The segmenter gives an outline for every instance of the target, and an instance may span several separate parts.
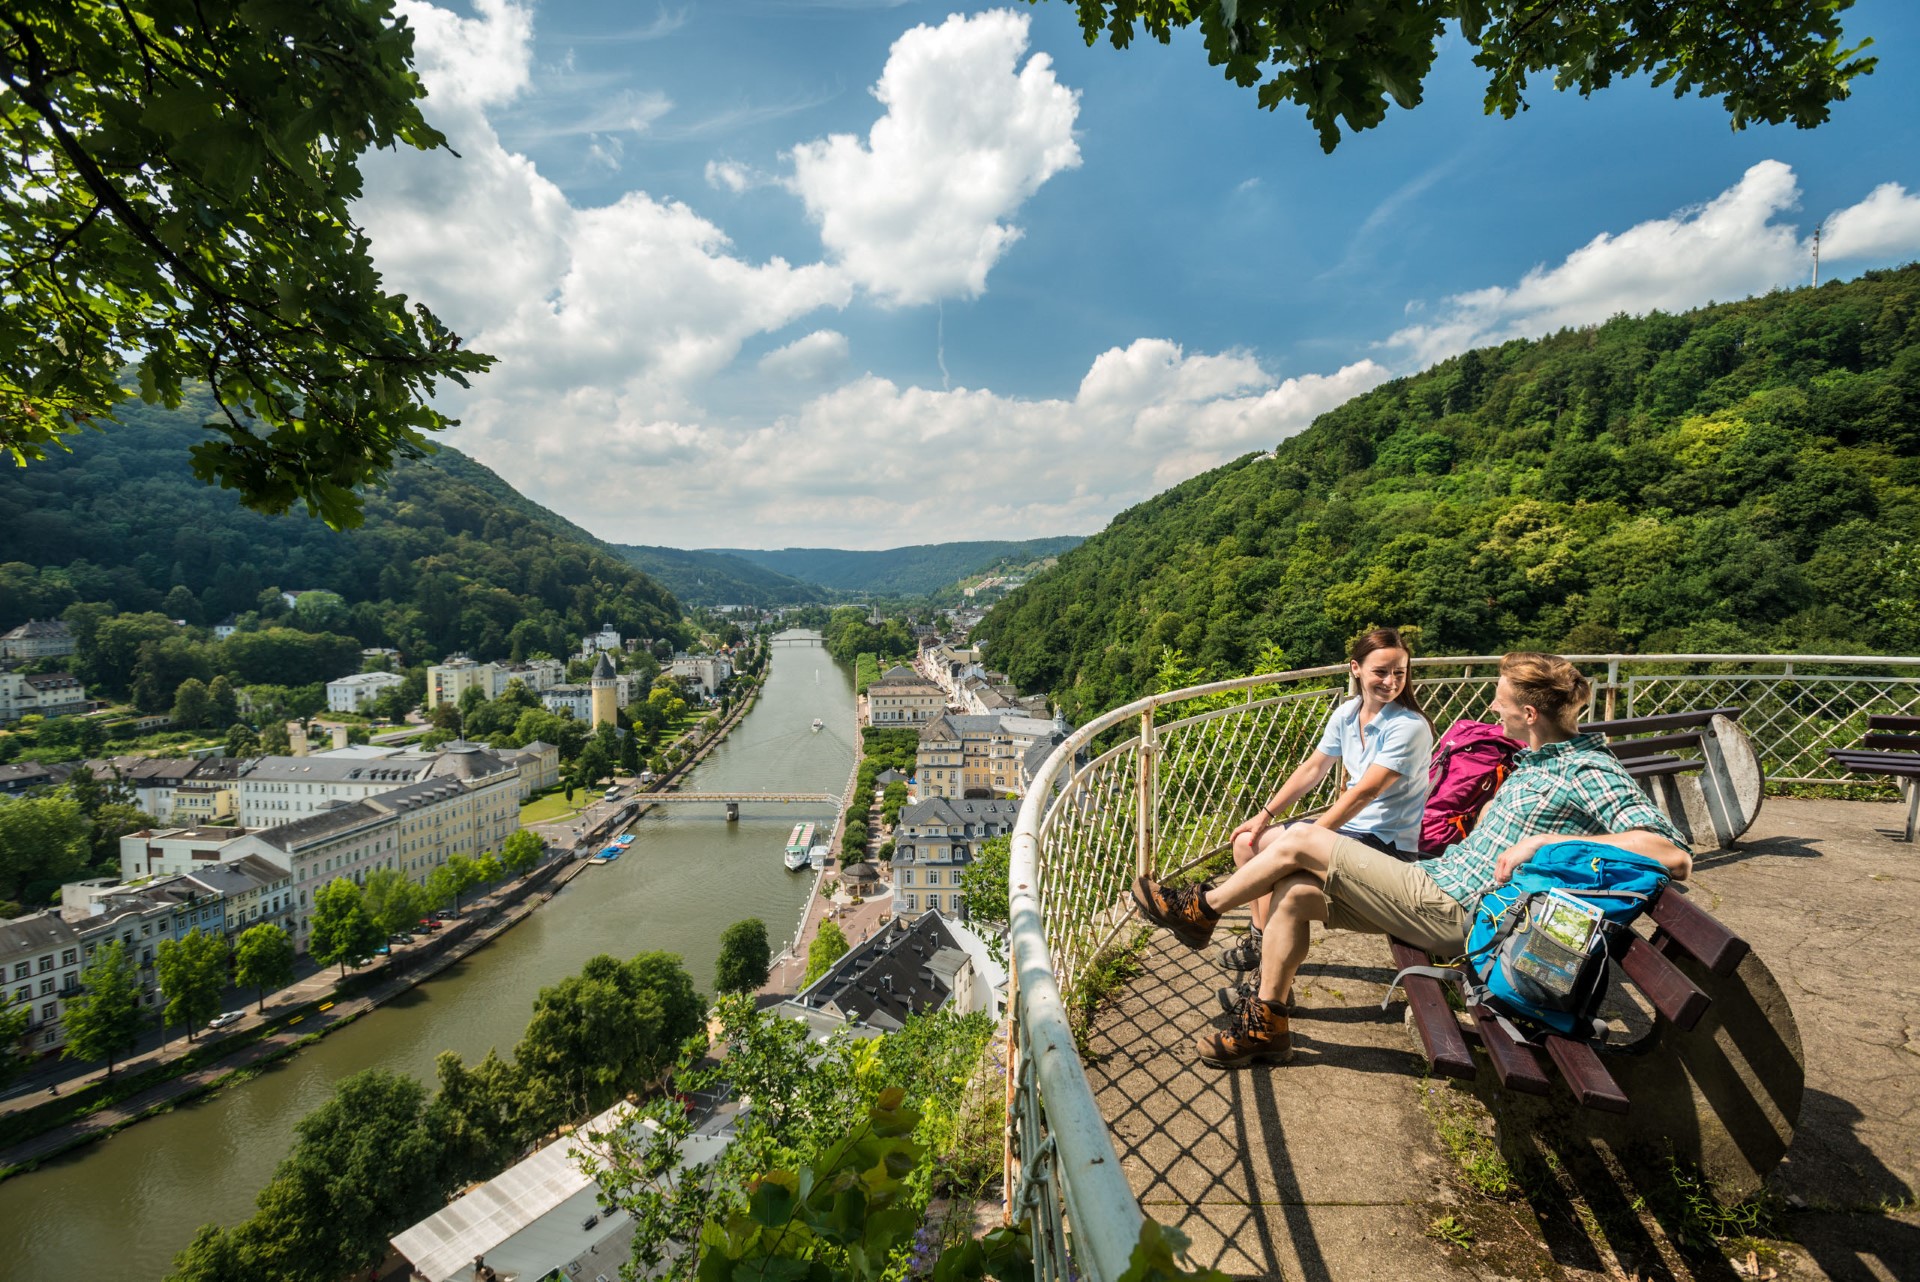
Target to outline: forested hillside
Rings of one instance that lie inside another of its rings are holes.
[[[655,546],[610,544],[623,558],[668,588],[681,603],[690,607],[736,604],[759,606],[814,603],[826,600],[830,594],[821,588],[777,572],[730,553],[694,551]]]
[[[497,475],[451,448],[395,468],[389,487],[367,494],[365,526],[341,532],[301,515],[267,517],[242,507],[233,493],[207,487],[190,475],[187,448],[200,434],[194,405],[175,415],[137,405],[126,410],[127,427],[72,437],[73,451],[24,468],[0,468],[0,631],[31,616],[53,617],[77,602],[106,602],[122,612],[155,611],[199,625],[258,610],[269,620],[287,612],[273,590],[329,590],[342,600],[325,618],[288,616],[295,628],[354,636],[364,645],[396,646],[410,662],[433,661],[459,650],[484,658],[565,653],[585,629],[610,621],[626,635],[680,638],[680,608],[670,593],[573,525],[517,493]]]
[[[1913,653],[1920,645],[1920,578],[1913,561],[1920,528],[1920,265],[1677,315],[1655,314],[1470,353],[1347,402],[1277,449],[1203,474],[1132,509],[995,608],[979,629],[992,661],[1024,688],[1054,690],[1079,717],[1139,694],[1170,646],[1220,676],[1250,671],[1266,647],[1280,647],[1289,666],[1337,660],[1350,636],[1382,623],[1416,628],[1422,653],[1477,653],[1532,646],[1584,652],[1788,650]]]
[[[1080,536],[1061,536],[1021,541],[981,541],[909,546],[879,551],[795,548],[767,550],[713,549],[791,577],[838,591],[886,596],[923,596],[935,593],[1008,557],[1024,561],[1057,554],[1081,543]]]

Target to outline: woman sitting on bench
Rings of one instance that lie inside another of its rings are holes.
[[[1419,707],[1411,681],[1411,651],[1396,629],[1382,628],[1360,637],[1349,650],[1350,673],[1360,694],[1340,704],[1329,718],[1317,745],[1262,808],[1232,832],[1232,855],[1237,868],[1253,857],[1258,839],[1285,813],[1322,783],[1336,764],[1345,768],[1348,787],[1317,819],[1292,822],[1312,823],[1398,859],[1416,859],[1433,742],[1432,725]],[[1264,896],[1252,902],[1252,927],[1244,939],[1221,954],[1222,965],[1231,972],[1258,971],[1270,903]],[[1220,999],[1230,1008],[1249,993],[1225,988]]]
[[[1391,935],[1441,957],[1462,953],[1470,924],[1467,906],[1486,887],[1504,882],[1542,846],[1562,837],[1578,837],[1619,846],[1660,861],[1675,880],[1684,880],[1692,866],[1683,838],[1607,750],[1602,735],[1575,733],[1579,715],[1590,699],[1591,686],[1572,664],[1558,656],[1517,651],[1504,656],[1492,708],[1506,734],[1529,745],[1470,835],[1433,860],[1408,864],[1324,827],[1303,824],[1264,831],[1253,853],[1222,886],[1165,886],[1152,877],[1135,878],[1132,894],[1142,915],[1195,949],[1206,946],[1222,912],[1272,895],[1272,907],[1257,991],[1240,1004],[1226,1033],[1203,1032],[1194,1042],[1201,1062],[1220,1068],[1292,1058],[1286,997],[1309,946],[1309,923]]]

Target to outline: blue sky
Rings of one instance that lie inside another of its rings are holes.
[[[449,437],[534,497],[610,539],[686,546],[885,545],[1095,531],[1118,510],[1220,461],[1272,445],[1346,397],[1468,346],[1656,307],[1684,307],[1805,281],[1807,235],[1827,219],[1830,276],[1920,257],[1920,12],[1895,0],[1864,0],[1847,19],[1850,33],[1873,36],[1881,66],[1821,130],[1729,129],[1721,106],[1630,83],[1585,100],[1542,89],[1514,121],[1482,116],[1479,82],[1458,40],[1446,47],[1421,105],[1325,154],[1299,113],[1267,113],[1207,64],[1197,41],[1087,48],[1067,3],[976,5],[765,0],[660,5],[508,0],[436,6],[408,1],[432,118],[461,154],[376,156],[361,209],[389,282],[424,300],[502,364],[471,391],[444,402],[465,420]]]

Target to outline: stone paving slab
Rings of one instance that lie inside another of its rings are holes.
[[[1298,986],[1294,1063],[1224,1072],[1198,1064],[1189,1044],[1195,1032],[1222,1022],[1214,991],[1226,981],[1214,947],[1196,953],[1157,933],[1142,975],[1094,1022],[1088,1070],[1128,1176],[1149,1213],[1192,1237],[1194,1258],[1238,1276],[1325,1279],[1510,1277],[1724,1279],[1741,1276],[1724,1263],[1689,1264],[1635,1200],[1650,1192],[1626,1179],[1583,1173],[1576,1182],[1578,1207],[1551,1189],[1495,1204],[1463,1191],[1423,1104],[1424,1067],[1399,1001],[1379,1009],[1392,970],[1379,938],[1318,929]],[[1807,1095],[1794,1145],[1772,1184],[1787,1206],[1782,1276],[1793,1279],[1920,1279],[1920,1124],[1920,851],[1894,838],[1904,827],[1904,806],[1773,798],[1739,848],[1700,858],[1692,886],[1709,909],[1751,942],[1788,994],[1806,1053]],[[1457,1211],[1484,1231],[1475,1247],[1448,1246],[1427,1235],[1435,1216]]]

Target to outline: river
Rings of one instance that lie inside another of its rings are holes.
[[[833,821],[832,806],[744,805],[738,823],[726,823],[719,807],[657,807],[634,825],[638,840],[623,860],[584,871],[549,903],[471,958],[250,1081],[147,1122],[0,1185],[0,1273],[10,1282],[52,1282],[70,1279],[159,1279],[201,1223],[241,1221],[291,1143],[294,1125],[346,1075],[376,1066],[433,1080],[433,1059],[448,1048],[475,1062],[492,1046],[507,1054],[518,1039],[539,989],[578,971],[589,956],[663,949],[682,955],[701,990],[710,993],[720,933],[733,921],[762,918],[776,952],[792,935],[813,874],[787,872],[780,861],[786,837],[797,820]],[[757,704],[682,786],[686,790],[841,791],[850,776],[855,754],[852,679],[821,647],[773,646],[768,680]]]

